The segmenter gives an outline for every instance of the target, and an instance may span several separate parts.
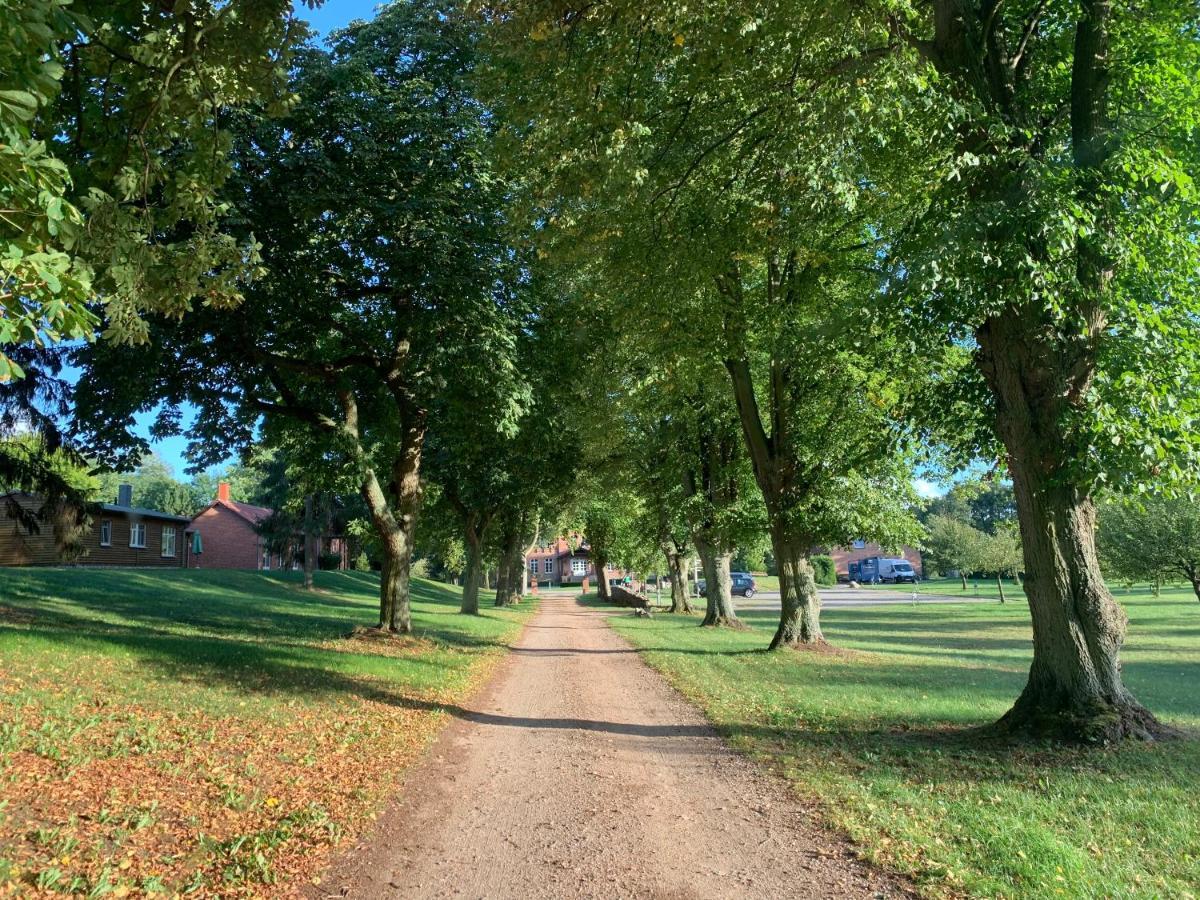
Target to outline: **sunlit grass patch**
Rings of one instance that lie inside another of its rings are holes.
[[[764,653],[776,617],[763,612],[746,615],[755,629],[743,632],[702,630],[694,617],[614,618],[614,625],[685,693],[696,700],[735,744],[780,768],[802,793],[821,799],[828,820],[854,837],[868,856],[915,876],[932,895],[960,891],[984,897],[1189,897],[1200,883],[1200,646],[1200,606],[1188,591],[1165,592],[1161,598],[1119,592],[1132,620],[1124,660],[1127,683],[1150,709],[1191,733],[1189,739],[1158,745],[1132,745],[1116,750],[1086,750],[984,743],[969,731],[1002,715],[1022,688],[1031,656],[1029,613],[1022,596],[1007,604],[924,605],[829,609],[822,615],[827,637],[853,654]]]
[[[132,570],[0,570],[0,607],[15,612],[0,617],[0,891],[112,895],[196,890],[211,896],[261,895],[316,877],[333,847],[362,829],[456,702],[485,676],[532,609],[488,609],[479,617],[457,615],[458,592],[427,581],[414,585],[414,637],[384,644],[345,639],[353,626],[373,623],[378,581],[358,573],[319,573],[317,593],[300,591],[296,576],[238,572],[148,572]]]

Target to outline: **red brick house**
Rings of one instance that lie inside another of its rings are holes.
[[[273,510],[231,500],[229,484],[222,481],[218,487],[218,495],[207,507],[192,519],[189,530],[197,536],[193,540],[188,565],[192,568],[210,568],[274,570],[292,567],[291,554],[271,550],[263,536],[259,534],[258,525],[273,514]]]
[[[0,566],[36,566],[59,565],[140,567],[186,567],[191,546],[187,518],[159,511],[132,506],[132,490],[130,485],[120,485],[116,503],[98,503],[89,506],[91,526],[78,537],[83,553],[65,561],[60,554],[52,523],[43,523],[37,534],[31,534],[8,512],[7,503],[0,503]],[[3,497],[32,513],[42,506],[42,500],[30,494],[10,493]]]
[[[195,568],[253,569],[267,571],[300,568],[304,539],[302,533],[296,533],[282,550],[270,549],[268,540],[260,534],[258,525],[275,514],[273,509],[230,500],[230,484],[221,481],[216,499],[191,520],[189,528],[190,542],[188,567]],[[318,552],[339,556],[338,569],[349,569],[351,546],[344,536],[323,535],[316,541]]]
[[[901,558],[909,561],[920,578],[924,577],[922,556],[919,550],[913,547],[902,547],[899,553],[884,550],[879,544],[863,541],[855,541],[851,546],[833,549],[827,552],[834,559],[838,579],[842,581],[848,580],[848,563],[879,556],[889,558]]]
[[[553,584],[557,585],[580,584],[586,578],[595,584],[596,574],[587,543],[575,536],[573,540],[562,537],[536,548],[527,555],[527,567],[531,584],[535,579],[540,584]],[[609,565],[605,573],[608,578],[616,577],[622,573]]]

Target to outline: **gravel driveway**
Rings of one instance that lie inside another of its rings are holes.
[[[607,625],[606,617],[630,612],[584,607],[574,598],[547,597],[489,688],[456,716],[412,775],[371,838],[337,862],[313,895],[331,897],[458,898],[784,898],[912,896],[906,883],[858,861],[847,843],[815,824],[812,811],[781,781],[730,750],[694,707],[688,704]]]

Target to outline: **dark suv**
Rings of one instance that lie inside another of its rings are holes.
[[[732,589],[731,594],[740,595],[746,598],[754,597],[756,587],[755,581],[749,573],[739,572],[731,572]],[[706,596],[706,580],[701,580],[697,584],[699,596]]]

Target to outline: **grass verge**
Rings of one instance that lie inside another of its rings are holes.
[[[777,618],[769,613],[745,613],[748,632],[701,630],[695,618],[660,615],[651,620],[619,616],[612,623],[740,748],[773,764],[804,794],[821,802],[829,823],[856,839],[867,857],[911,875],[933,896],[960,893],[992,897],[1194,897],[1200,878],[1200,692],[1200,606],[1189,591],[1165,591],[1157,600],[1145,592],[1119,595],[1131,618],[1124,659],[1128,686],[1157,714],[1191,732],[1189,739],[1158,745],[1130,745],[1113,751],[983,743],[965,731],[1001,716],[1022,688],[1031,654],[1029,612],[1024,602],[829,609],[822,615],[826,636],[845,653],[762,652]]]
[[[456,704],[492,670],[534,605],[460,616],[457,590],[431,582],[413,582],[415,637],[396,641],[346,640],[344,634],[377,618],[377,578],[359,573],[317,573],[317,592],[302,591],[298,575],[243,572],[58,569],[0,570],[0,894],[123,896],[193,893],[202,896],[279,896],[317,878],[334,847],[361,832]]]

